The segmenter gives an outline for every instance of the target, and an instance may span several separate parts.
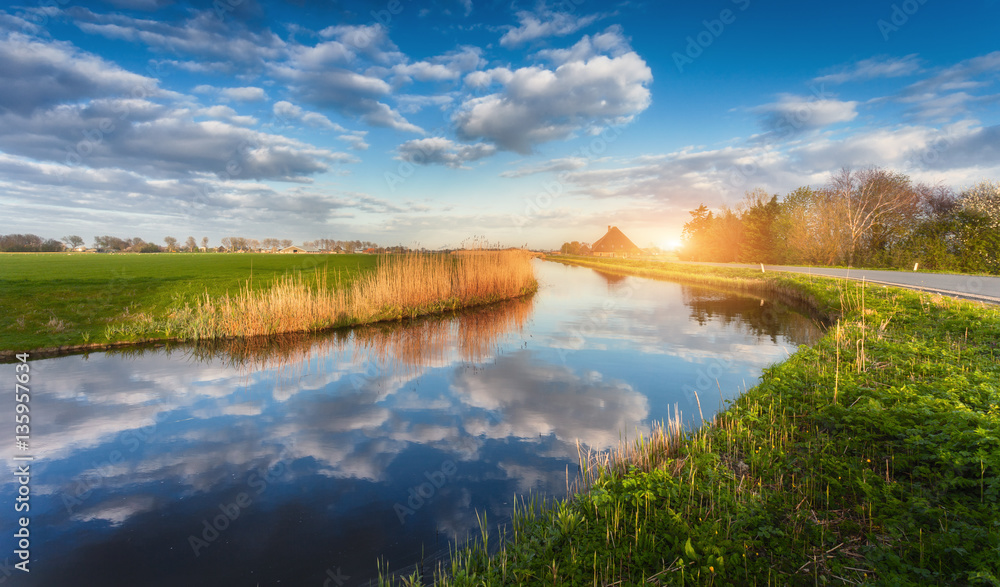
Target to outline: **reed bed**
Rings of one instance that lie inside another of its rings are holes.
[[[365,322],[390,318],[411,317],[425,313],[428,309],[446,307],[458,308],[517,297],[535,288],[536,284],[528,252],[519,250],[483,250],[475,254],[453,255],[411,254],[400,256],[387,256],[379,264],[375,272],[361,277],[355,285],[355,292],[352,298],[352,313]]]
[[[537,289],[529,252],[517,250],[496,250],[467,255],[413,253],[381,256],[374,271],[363,275],[346,288],[340,289],[331,286],[331,278],[323,268],[311,275],[297,274],[281,276],[267,289],[254,288],[249,280],[236,292],[218,296],[204,295],[194,303],[172,310],[163,318],[141,313],[107,329],[108,338],[174,338],[188,340],[264,336],[295,332],[313,332],[330,328],[402,319],[489,303],[524,295]]]

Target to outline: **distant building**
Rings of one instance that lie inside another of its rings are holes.
[[[592,245],[592,255],[600,257],[621,257],[625,258],[629,257],[642,256],[644,252],[637,246],[615,226],[608,226],[608,232],[600,239]]]
[[[298,246],[290,246],[280,250],[279,253],[287,254],[290,253],[307,253],[306,249]]]

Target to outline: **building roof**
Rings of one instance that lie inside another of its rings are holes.
[[[597,253],[613,253],[642,254],[642,250],[637,246],[615,226],[608,226],[608,233],[592,244],[592,252]]]

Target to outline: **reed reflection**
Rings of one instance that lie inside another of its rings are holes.
[[[609,292],[616,290],[614,286],[618,286],[628,280],[628,276],[619,274],[601,271],[595,269],[594,272],[603,279],[609,287]]]
[[[522,332],[534,312],[534,295],[450,314],[420,318],[401,322],[389,322],[321,333],[294,333],[263,337],[242,337],[204,341],[183,345],[173,344],[112,349],[107,354],[136,359],[151,354],[165,354],[182,353],[193,362],[214,363],[246,373],[274,370],[293,377],[315,359],[323,357],[341,358],[349,353],[354,364],[374,363],[382,374],[417,377],[428,368],[446,366],[458,361],[481,364],[495,356],[505,337]]]

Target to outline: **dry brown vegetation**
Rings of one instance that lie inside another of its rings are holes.
[[[329,285],[326,270],[320,270],[310,276],[299,274],[283,276],[265,291],[253,291],[248,281],[237,293],[214,297],[207,294],[195,304],[175,310],[163,321],[139,317],[138,329],[184,339],[201,339],[256,336],[319,330],[341,326],[365,324],[458,309],[517,297],[533,291],[537,286],[528,252],[517,250],[482,251],[474,255],[450,255],[413,253],[402,255],[387,255],[381,258],[375,271],[362,276],[346,289],[334,289]]]
[[[248,377],[253,373],[272,370],[289,379],[297,379],[310,368],[313,360],[324,357],[335,357],[352,362],[356,365],[377,365],[380,373],[396,376],[414,377],[433,367],[457,361],[479,363],[493,359],[507,335],[522,331],[534,311],[534,296],[524,296],[472,309],[453,315],[436,315],[422,317],[404,325],[385,322],[323,333],[295,332],[271,336],[221,338],[201,341],[193,344],[121,347],[109,350],[113,355],[136,358],[152,353],[181,353],[192,361],[221,364]]]

